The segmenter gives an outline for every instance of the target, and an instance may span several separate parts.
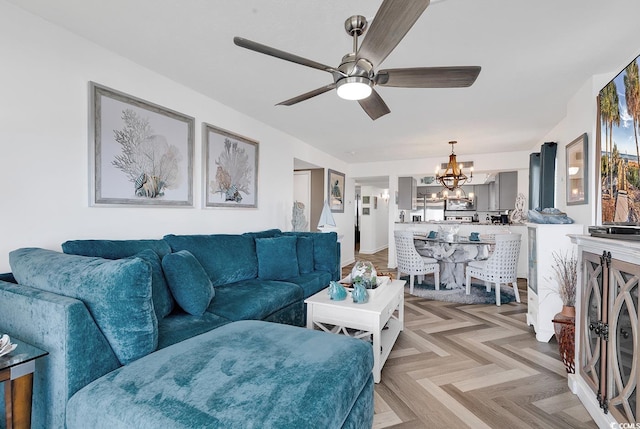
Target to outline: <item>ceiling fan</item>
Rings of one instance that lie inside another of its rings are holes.
[[[386,104],[373,87],[380,86],[414,88],[447,88],[472,86],[482,68],[478,66],[436,67],[423,67],[376,70],[407,33],[429,5],[430,0],[384,0],[368,30],[366,36],[358,49],[358,37],[363,34],[368,24],[365,17],[358,15],[352,16],[345,21],[345,29],[353,38],[353,52],[345,55],[339,67],[332,67],[240,37],[234,37],[234,43],[238,46],[288,61],[331,73],[334,82],[277,104],[290,106],[335,89],[340,97],[351,100],[357,100],[366,113],[374,120],[390,112]]]

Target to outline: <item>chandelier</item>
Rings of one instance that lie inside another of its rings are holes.
[[[458,141],[450,141],[451,148],[451,155],[449,155],[449,161],[444,174],[440,175],[440,168],[436,168],[435,176],[437,181],[445,188],[450,191],[454,191],[466,183],[471,181],[473,177],[473,166],[470,170],[470,176],[468,177],[462,172],[463,165],[457,163],[456,156],[454,152],[454,146]]]

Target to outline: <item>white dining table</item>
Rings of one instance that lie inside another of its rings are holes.
[[[436,238],[432,238],[422,235],[414,235],[414,242],[416,249],[421,256],[434,258],[440,262],[440,283],[449,289],[465,288],[465,272],[466,263],[470,261],[487,259],[495,243],[494,241],[485,239],[480,241],[472,241],[465,237],[456,237],[452,240],[447,240]]]

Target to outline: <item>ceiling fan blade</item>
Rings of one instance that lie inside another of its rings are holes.
[[[390,113],[390,110],[386,104],[377,92],[373,90],[370,96],[364,99],[358,101],[360,105],[370,117],[373,121],[380,117]]]
[[[481,67],[477,66],[461,66],[459,67],[424,67],[380,70],[375,77],[375,83],[382,86],[415,88],[443,88],[468,87],[473,84],[481,71]]]
[[[322,87],[318,88],[301,95],[297,96],[279,103],[276,105],[282,105],[289,106],[311,98],[324,93],[333,89],[337,86],[333,83]]]
[[[431,0],[408,0],[404,1],[392,0],[384,0],[373,20],[357,53],[356,59],[367,59],[376,67],[378,67],[403,38],[422,14],[429,4]]]
[[[326,65],[277,49],[246,39],[239,37],[234,37],[234,43],[238,46],[264,54],[288,61],[298,64],[332,73],[338,73],[342,75],[346,75],[333,67]]]

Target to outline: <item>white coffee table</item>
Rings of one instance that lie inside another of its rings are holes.
[[[354,304],[349,292],[345,301],[331,301],[326,288],[305,300],[307,307],[307,328],[312,329],[318,328],[326,332],[343,334],[358,338],[372,337],[372,343],[374,358],[373,376],[376,383],[380,382],[382,368],[387,359],[400,332],[404,327],[404,280],[393,280],[377,289],[374,296],[370,296],[368,302],[363,304]],[[359,332],[348,332],[355,330]]]

